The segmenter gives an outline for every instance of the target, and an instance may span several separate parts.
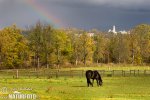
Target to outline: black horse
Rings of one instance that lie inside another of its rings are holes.
[[[93,88],[94,79],[96,79],[97,83],[97,86],[101,86],[103,82],[102,81],[101,75],[97,72],[99,71],[94,70],[96,71],[94,71],[90,70],[86,71],[86,76],[88,88],[90,84]],[[93,80],[92,84],[90,80],[91,79]]]

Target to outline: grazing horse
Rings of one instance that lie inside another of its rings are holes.
[[[88,88],[90,84],[93,88],[94,79],[96,79],[97,83],[97,86],[101,86],[102,84],[102,80],[100,74],[99,75],[98,71],[94,70],[96,71],[94,71],[90,70],[86,71],[86,76]],[[92,84],[90,80],[91,79],[93,80]]]

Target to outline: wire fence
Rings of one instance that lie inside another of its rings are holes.
[[[85,77],[85,72],[87,71],[83,70],[66,70],[68,71],[60,70],[46,70],[48,69],[40,70],[19,70],[21,69],[17,70],[17,69],[15,70],[0,70],[0,78],[52,78],[67,77],[72,77],[70,78],[77,77]],[[150,70],[98,70],[98,71],[101,75],[103,77],[127,77],[134,76],[132,77],[141,76],[150,76]]]

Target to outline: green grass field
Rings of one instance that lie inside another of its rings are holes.
[[[0,79],[0,89],[2,90],[3,87],[6,87],[8,92],[9,93],[4,94],[1,90],[0,95],[1,97],[8,94],[12,93],[15,89],[16,90],[22,93],[36,94],[37,95],[39,100],[149,100],[150,98],[150,77],[103,77],[103,86],[98,88],[95,81],[94,87],[87,87],[86,80],[84,77],[80,78],[78,77],[68,78],[62,77],[58,77],[60,78],[42,79],[35,78],[29,79],[7,79],[9,78],[4,79]],[[29,88],[29,90],[24,90],[25,88]]]

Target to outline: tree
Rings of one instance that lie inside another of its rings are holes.
[[[92,57],[94,50],[94,42],[92,37],[88,36],[86,32],[84,32],[84,33],[80,35],[79,39],[80,43],[80,48],[79,46],[80,50],[80,54],[82,55],[80,55],[82,59],[81,59],[83,62],[85,66],[87,61],[87,60],[91,62],[93,61],[93,57],[92,59],[93,55]]]
[[[79,61],[81,60],[80,53],[80,43],[79,38],[81,33],[82,35],[83,30],[81,30],[73,28],[70,28],[66,30],[66,32],[70,41],[71,48],[70,52],[71,50],[70,56],[71,54],[70,59],[70,61],[71,63],[76,65],[77,66]]]
[[[54,56],[56,60],[56,63],[59,69],[60,62],[61,64],[63,60],[62,58],[64,53],[65,55],[66,50],[65,52],[65,49],[67,41],[67,37],[66,33],[62,30],[55,30],[57,29],[53,30],[53,36],[52,34],[53,40],[52,39],[53,42],[52,43],[54,48],[54,52],[55,56]]]
[[[149,41],[150,41],[148,37],[149,37],[150,31],[150,25],[144,24],[140,24],[142,25],[139,25],[132,29],[134,30],[131,31],[131,35],[132,34],[136,35],[137,43],[138,50],[137,53],[136,60],[138,64],[142,64],[147,59],[150,57],[150,51],[149,53],[150,48]]]
[[[29,45],[30,49],[33,53],[34,67],[35,65],[38,69],[40,66],[40,57],[41,59],[40,55],[42,55],[40,53],[42,52],[43,42],[43,25],[39,22],[29,30]]]
[[[130,50],[128,40],[126,39],[126,35],[123,35],[118,33],[118,34],[111,37],[109,46],[110,56],[113,62],[120,63],[121,62],[125,62],[129,59],[130,55],[129,52]]]
[[[106,48],[106,43],[105,38],[102,34],[98,34],[96,35],[94,41],[95,39],[95,48],[94,55],[94,59],[97,63],[102,62],[102,61],[104,58],[104,56]]]
[[[17,25],[12,25],[14,26],[7,27],[0,31],[0,45],[1,61],[2,65],[7,67],[10,68],[20,68],[20,66],[23,66],[25,59],[26,59],[28,47],[26,46],[27,42],[27,41],[21,33],[21,30],[20,29],[15,26]]]
[[[45,25],[44,27],[43,25],[42,36],[43,40],[42,43],[42,47],[41,60],[44,65],[46,64],[47,69],[48,68],[50,63],[49,58],[50,58],[53,51],[52,43],[52,39],[53,37],[52,36],[53,32],[53,28],[49,25]]]

